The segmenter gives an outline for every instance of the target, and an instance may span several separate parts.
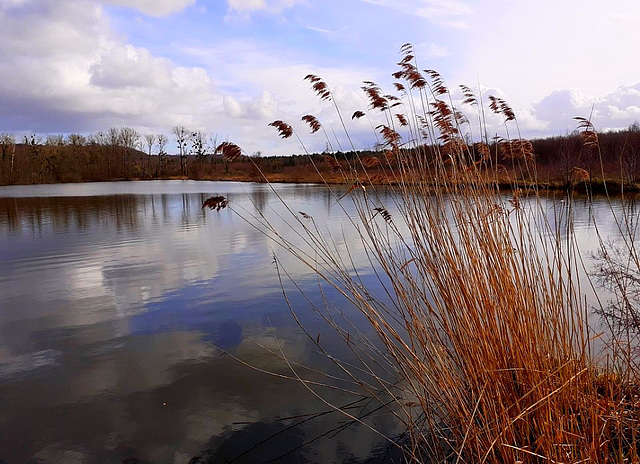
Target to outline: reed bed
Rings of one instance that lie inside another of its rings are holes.
[[[542,205],[540,194],[535,188],[519,189],[519,180],[525,179],[536,185],[535,154],[530,143],[519,136],[516,114],[503,99],[474,93],[468,86],[451,91],[437,71],[420,71],[410,44],[402,47],[394,95],[385,94],[374,82],[364,82],[363,89],[370,102],[369,112],[385,122],[375,128],[385,144],[384,154],[344,160],[328,154],[333,171],[342,175],[348,194],[335,197],[337,209],[346,201],[354,201],[357,213],[344,227],[359,236],[385,295],[369,289],[351,259],[308,213],[289,210],[291,231],[276,230],[266,216],[243,216],[311,268],[323,283],[334,288],[369,321],[375,338],[349,323],[348,310],[336,311],[330,303],[316,308],[352,349],[359,363],[339,361],[318,337],[308,334],[318,350],[329,356],[342,374],[323,385],[307,382],[298,367],[291,365],[292,377],[302,381],[319,398],[324,387],[351,385],[350,389],[367,392],[384,403],[394,398],[390,412],[404,425],[408,439],[401,442],[408,462],[527,463],[615,463],[638,462],[639,391],[630,334],[613,335],[606,350],[594,352],[593,345],[598,336],[586,322],[592,308],[585,296],[583,258],[567,228],[560,231]],[[348,137],[347,123],[323,79],[311,75],[306,78],[320,99],[335,107]],[[632,228],[627,227],[623,253],[627,278],[637,264]],[[486,113],[498,114],[504,122],[504,139],[489,141],[486,129]],[[578,119],[586,150],[598,150],[597,133],[587,119]],[[628,277],[623,287],[611,271],[609,285],[622,298],[636,282]],[[299,136],[288,123],[276,120],[272,124],[283,137]],[[323,125],[313,115],[303,116],[313,132],[320,132]],[[471,124],[453,102],[473,112],[478,123]],[[225,197],[216,197],[207,205],[217,209],[228,206]],[[226,142],[219,150],[238,157],[239,148]],[[574,182],[588,182],[588,174],[576,168]],[[391,197],[378,195],[385,182],[395,191]],[[500,189],[506,177],[512,185],[508,193]],[[351,119],[369,116],[359,109]],[[469,132],[477,135],[476,142],[469,141]],[[609,256],[603,242],[603,257]],[[285,279],[286,269],[278,268]]]

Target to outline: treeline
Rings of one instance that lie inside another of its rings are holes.
[[[627,183],[640,183],[640,124],[636,122],[629,126],[626,130],[598,133],[598,142],[599,148],[585,146],[583,137],[578,131],[568,135],[534,140],[532,141],[538,165],[550,179],[570,183],[576,168],[584,169],[589,175],[589,179],[602,179],[602,171],[606,179],[611,179]]]
[[[86,136],[80,134],[39,136],[31,135],[18,140],[11,134],[0,134],[0,185],[142,179],[193,178],[198,179],[260,181],[266,177],[272,181],[313,182],[324,178],[338,182],[348,167],[363,167],[359,162],[348,162],[357,158],[378,158],[379,163],[369,163],[368,170],[379,171],[390,160],[384,150],[268,157],[261,157],[259,152],[230,161],[216,153],[217,137],[198,131],[192,131],[177,125],[171,132],[179,153],[171,155],[167,153],[168,137],[163,134],[141,134],[129,127],[114,128]],[[605,178],[631,183],[640,182],[640,124],[634,123],[627,130],[598,133],[600,150],[585,146],[583,136],[578,132],[562,136],[531,140],[529,161],[535,160],[539,180],[570,184],[577,169],[587,173],[590,179],[600,179],[604,168]],[[526,174],[513,161],[512,144],[503,140],[495,140],[484,147],[477,144],[466,148],[476,162],[488,156],[517,176]],[[434,147],[420,147],[420,156],[437,156]]]
[[[74,134],[30,135],[18,140],[13,134],[0,133],[0,185],[101,181],[137,179],[170,179],[179,178],[258,181],[263,179],[263,174],[269,174],[271,179],[277,181],[320,181],[321,177],[314,165],[320,169],[324,176],[332,176],[331,168],[323,155],[264,157],[258,152],[230,161],[216,152],[219,142],[216,136],[200,131],[192,131],[182,126],[175,126],[172,131],[172,140],[177,148],[178,154],[168,154],[169,137],[163,134],[142,134],[129,127],[111,128],[107,131],[88,135]]]
[[[21,184],[96,181],[124,179],[144,179],[182,177],[198,174],[199,166],[208,160],[216,141],[215,137],[208,138],[204,132],[190,131],[180,125],[173,129],[179,152],[178,156],[169,155],[166,150],[170,140],[165,134],[142,134],[129,127],[113,127],[106,131],[88,135],[76,134],[63,135],[57,134],[42,136],[33,134],[18,140],[13,134],[0,133],[0,184]]]

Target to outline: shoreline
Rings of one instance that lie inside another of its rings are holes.
[[[46,185],[113,182],[140,182],[175,180],[184,180],[214,182],[239,182],[284,184],[282,183],[297,184],[310,184],[349,185],[345,180],[337,177],[320,178],[316,176],[288,178],[284,176],[267,176],[267,179],[258,179],[254,176],[195,177],[183,176],[169,176],[156,178],[141,177],[92,180],[84,181],[1,184],[0,187]],[[511,191],[522,189],[528,190],[576,192],[582,194],[609,194],[640,193],[640,183],[627,183],[614,179],[605,179],[570,183],[559,181],[546,181],[534,183],[522,180],[508,181],[500,181],[496,184],[500,190]],[[369,182],[366,184],[395,186],[399,184],[393,182]]]

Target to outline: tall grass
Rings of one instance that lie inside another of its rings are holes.
[[[503,99],[475,94],[468,86],[451,92],[437,71],[419,71],[411,45],[405,45],[395,78],[398,96],[387,95],[373,82],[363,84],[374,116],[385,121],[376,128],[387,146],[384,155],[332,160],[332,168],[343,175],[349,197],[335,197],[337,209],[346,201],[354,201],[357,213],[344,228],[358,236],[382,285],[384,297],[368,287],[351,258],[308,214],[291,210],[290,226],[297,240],[272,227],[267,215],[247,218],[312,269],[322,281],[333,287],[367,318],[377,339],[370,338],[329,305],[318,309],[360,359],[358,366],[332,358],[346,379],[384,401],[390,396],[395,399],[392,411],[407,429],[406,457],[409,461],[514,463],[553,462],[638,462],[638,387],[631,352],[614,339],[608,359],[591,352],[596,336],[588,325],[589,304],[582,284],[585,264],[568,228],[560,231],[542,206],[541,193],[534,188],[521,191],[514,173],[536,182],[536,166],[531,144],[520,137],[515,113]],[[311,75],[306,77],[320,98],[333,104],[348,137],[347,122],[323,79]],[[487,113],[499,114],[504,123],[504,135],[490,152],[486,121]],[[597,149],[597,135],[587,120],[580,120],[587,149]],[[478,121],[472,125],[454,105],[455,99],[472,109]],[[297,136],[290,125],[280,120],[272,123],[283,137]],[[394,190],[393,205],[383,203],[379,182]],[[303,117],[315,133],[323,126],[314,116]],[[307,383],[292,365],[293,374],[319,396],[318,386]],[[330,349],[309,334],[319,350],[331,356]],[[512,183],[509,192],[499,189],[506,179]],[[476,133],[476,143],[470,143],[465,133]],[[582,172],[576,171],[577,180],[587,180]],[[375,167],[376,180],[366,170]],[[352,117],[363,117],[360,109]]]

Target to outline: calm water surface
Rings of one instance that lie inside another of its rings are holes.
[[[33,186],[0,187],[0,453],[0,462],[83,463],[125,462],[176,463],[201,462],[366,462],[384,462],[384,441],[360,425],[345,426],[344,418],[332,413],[309,417],[328,408],[299,383],[272,376],[241,364],[233,356],[264,370],[292,374],[278,355],[282,350],[289,360],[329,372],[332,367],[323,356],[317,355],[285,305],[273,261],[274,246],[265,236],[228,209],[217,213],[200,208],[208,196],[224,194],[244,216],[266,214],[279,230],[287,230],[277,195],[267,185],[184,181],[159,181]],[[335,200],[323,186],[282,184],[274,188],[293,210],[311,214],[333,231],[338,249],[349,247],[357,264],[368,263],[357,238],[340,232],[351,211],[333,207]],[[590,223],[596,215],[605,235],[616,233],[607,203],[596,201],[574,209],[576,235],[585,251],[598,247]],[[307,302],[295,293],[290,296],[304,325],[329,340],[336,336],[322,325]],[[317,293],[313,274],[284,253],[278,253],[285,267],[310,295]],[[390,436],[398,432],[388,414],[378,411],[366,417]],[[354,397],[324,392],[336,405],[354,401]],[[548,211],[563,207],[560,199],[549,199]],[[305,370],[306,377],[322,381],[321,375]]]
[[[0,187],[0,462],[16,463],[35,462],[122,462],[130,458],[153,463],[186,463],[200,455],[202,462],[265,462],[276,457],[278,462],[357,462],[380,455],[386,444],[360,426],[349,426],[337,433],[331,431],[345,422],[335,413],[314,418],[303,414],[322,413],[328,408],[298,383],[256,371],[223,354],[223,350],[264,370],[292,374],[276,353],[283,351],[289,360],[330,372],[327,360],[311,351],[309,342],[293,319],[284,301],[273,262],[274,245],[229,209],[218,213],[201,209],[204,199],[220,193],[247,214],[269,214],[283,231],[277,216],[282,210],[274,193],[266,185],[180,181],[160,181],[32,186]],[[346,218],[323,187],[306,185],[280,185],[276,190],[294,209],[321,216],[336,227]],[[313,292],[315,281],[308,271],[283,253],[286,268]],[[321,331],[318,319],[299,296],[291,295],[306,326]],[[392,431],[390,418],[380,413],[371,416],[379,428]],[[328,393],[337,404],[355,401]],[[322,380],[318,374],[306,373],[307,377]]]

